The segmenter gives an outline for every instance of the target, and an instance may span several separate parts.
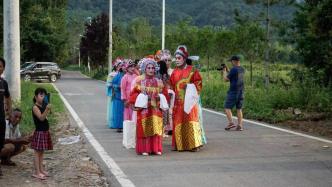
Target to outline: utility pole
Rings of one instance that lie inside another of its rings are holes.
[[[266,27],[266,38],[267,44],[265,54],[265,68],[264,66],[265,72],[265,88],[268,88],[269,86],[269,57],[270,43],[269,30],[270,30],[269,26],[270,22],[269,9],[270,4],[270,0],[267,0],[267,10]]]
[[[89,75],[91,75],[91,68],[90,63],[90,59],[89,52],[91,51],[88,51],[88,67]],[[91,22],[92,18],[90,16],[88,17],[87,17],[90,28],[88,29],[91,29]]]
[[[80,48],[78,48],[78,61],[79,69],[81,65],[80,52]]]
[[[163,0],[162,3],[163,3],[162,6],[162,50],[166,49],[165,48],[165,0]]]
[[[15,101],[20,101],[21,97],[20,73],[20,37],[19,14],[19,0],[3,0],[3,22],[4,32],[3,36],[4,44],[4,59],[6,60],[7,64],[5,71],[5,76],[8,82],[11,94],[11,98]]]
[[[108,58],[108,73],[111,73],[112,71],[112,18],[113,20],[112,12],[112,8],[113,10],[112,5],[113,5],[112,0],[110,0],[109,5],[110,3],[109,8],[109,41]]]

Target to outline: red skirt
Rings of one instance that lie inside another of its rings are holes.
[[[53,150],[53,146],[50,133],[48,132],[50,131],[35,131],[33,135],[33,136],[31,144],[31,148],[38,151],[51,150]]]
[[[157,135],[154,135],[156,136],[141,138],[137,138],[136,145],[136,153],[139,154],[146,153],[153,154],[157,154],[157,152],[162,152],[162,137]]]

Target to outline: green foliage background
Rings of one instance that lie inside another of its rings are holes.
[[[21,62],[30,61],[52,61],[63,65],[69,56],[69,52],[68,33],[66,29],[66,17],[67,0],[33,0],[35,1],[27,0],[20,0],[20,28],[21,50]],[[3,28],[3,13],[1,10],[1,18],[0,31],[2,36]],[[3,11],[3,0],[0,0],[0,7]],[[4,43],[1,36],[0,43]],[[0,56],[3,52],[1,47]]]

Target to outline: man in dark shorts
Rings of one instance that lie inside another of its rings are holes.
[[[230,83],[230,87],[227,93],[227,96],[224,105],[225,112],[227,116],[228,121],[228,125],[225,129],[225,130],[229,130],[236,127],[236,130],[241,131],[243,130],[243,119],[242,108],[244,97],[244,75],[245,71],[243,67],[240,66],[240,57],[235,55],[236,56],[232,56],[229,60],[232,64],[233,66],[229,72],[228,74],[228,68],[225,66],[223,70],[223,76],[225,81],[229,81]],[[231,111],[234,106],[236,106],[237,111],[238,123],[237,125],[234,124],[232,118],[232,111]]]
[[[7,81],[2,78],[2,75],[5,69],[5,60],[2,58],[0,58],[0,150],[2,149],[4,144],[6,127],[5,112],[5,107],[9,112],[10,113],[11,111],[11,99]],[[0,176],[2,176],[1,166],[0,169]],[[6,107],[5,105],[6,102]]]

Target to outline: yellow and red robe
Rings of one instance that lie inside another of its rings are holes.
[[[131,93],[129,102],[134,105],[137,97],[140,93],[144,93],[148,95],[148,108],[139,108],[137,112],[137,121],[136,136],[137,134],[136,151],[138,153],[142,153],[144,152],[149,153],[153,153],[162,152],[162,146],[163,124],[163,117],[158,97],[158,93],[163,93],[167,98],[167,90],[164,86],[161,80],[154,77],[147,77],[143,75],[136,78],[135,85]]]
[[[201,76],[198,71],[191,66],[188,65],[183,69],[176,68],[173,72],[170,78],[170,84],[175,93],[175,102],[173,112],[173,128],[172,145],[176,150],[181,151],[188,150],[192,150],[199,147],[203,145],[202,134],[202,130],[199,118],[199,109],[198,103],[194,106],[189,114],[184,112],[184,107],[185,89],[187,84],[194,84],[199,94],[202,88],[202,80]]]

